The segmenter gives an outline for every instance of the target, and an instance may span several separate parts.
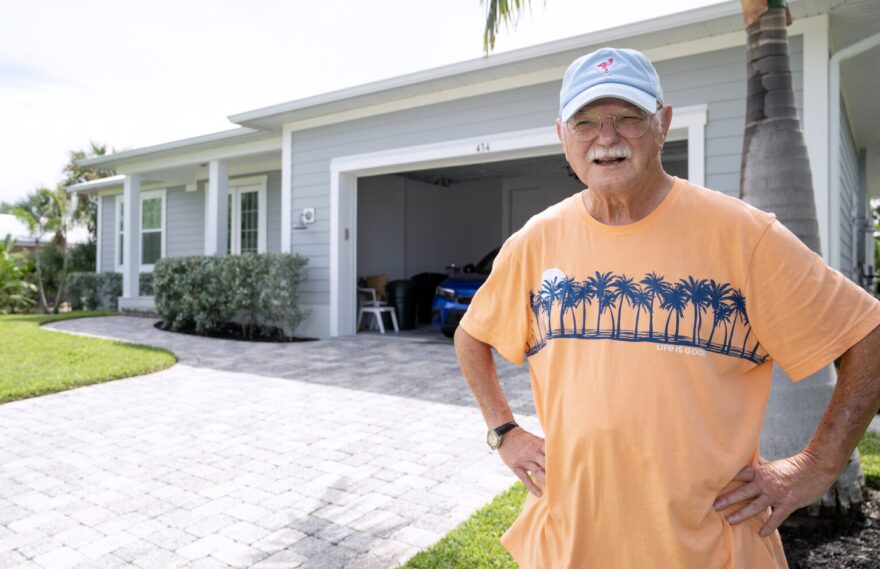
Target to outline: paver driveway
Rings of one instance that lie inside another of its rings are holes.
[[[181,363],[163,372],[0,405],[0,568],[13,567],[333,567],[393,567],[439,538],[516,479],[482,441],[485,425],[460,374],[451,343],[378,337],[369,335],[295,344],[255,344],[201,338],[157,331],[148,318],[112,317],[57,322],[52,328],[134,341],[171,348]],[[530,401],[528,372],[498,358],[500,374],[518,418],[529,428],[537,429]]]

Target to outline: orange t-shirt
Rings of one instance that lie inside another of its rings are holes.
[[[823,261],[770,215],[729,196],[678,180],[656,210],[635,223],[621,226],[602,225],[588,213],[579,192],[533,217],[503,244],[486,283],[479,289],[460,325],[472,336],[491,345],[508,360],[519,365],[527,355],[536,410],[545,435],[546,483],[541,499],[529,494],[520,515],[501,540],[523,569],[610,568],[778,569],[787,567],[778,531],[763,539],[758,533],[771,509],[731,527],[722,517],[745,506],[745,501],[716,513],[711,506],[718,495],[743,483],[730,481],[741,468],[757,464],[759,438],[770,389],[774,361],[796,382],[830,363],[880,324],[880,303]]]

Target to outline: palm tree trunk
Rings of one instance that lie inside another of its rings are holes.
[[[789,59],[785,9],[774,4],[748,27],[748,79],[747,120],[742,158],[741,191],[743,200],[763,210],[772,212],[813,251],[820,252],[820,244],[808,154],[795,104]],[[801,451],[811,438],[830,399],[836,382],[835,370],[831,365],[794,386],[780,369],[776,367],[761,440],[761,454],[772,459],[790,456]],[[830,506],[832,510],[847,511],[852,504],[860,505],[863,500],[864,488],[859,456],[855,450],[841,477],[822,499],[806,509],[812,515],[817,515],[823,506]],[[743,0],[744,13],[747,6],[752,0]]]
[[[43,282],[42,266],[40,261],[41,251],[39,240],[38,239],[35,243],[34,255],[40,299],[41,309],[44,314],[48,314],[49,312],[48,304]]]
[[[65,241],[62,246],[62,269],[55,297],[55,301],[53,307],[53,313],[58,314],[59,312],[59,307],[64,289],[66,278],[68,262],[68,252]]]
[[[582,335],[586,336],[586,301],[584,301],[582,307]]]

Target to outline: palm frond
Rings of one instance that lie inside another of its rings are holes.
[[[481,4],[486,7],[486,22],[484,30],[483,45],[484,53],[487,55],[494,47],[496,35],[500,28],[502,22],[509,27],[512,21],[514,27],[520,15],[530,3],[530,0],[481,0]]]

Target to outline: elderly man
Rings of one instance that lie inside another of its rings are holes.
[[[664,103],[657,73],[643,54],[632,50],[602,49],[574,61],[563,78],[557,131],[568,163],[587,188],[534,216],[504,243],[488,279],[475,296],[454,338],[459,361],[489,428],[489,443],[530,491],[520,515],[501,540],[522,568],[536,569],[579,568],[623,569],[671,568],[726,569],[783,568],[787,566],[777,528],[791,512],[818,499],[833,484],[880,403],[880,304],[809,250],[771,215],[732,198],[666,174],[659,158],[673,110]],[[770,462],[760,460],[758,445],[775,361],[797,382],[844,355],[832,401],[808,447],[795,456]],[[535,406],[545,439],[518,428],[498,381],[490,346],[516,365],[528,357]]]

